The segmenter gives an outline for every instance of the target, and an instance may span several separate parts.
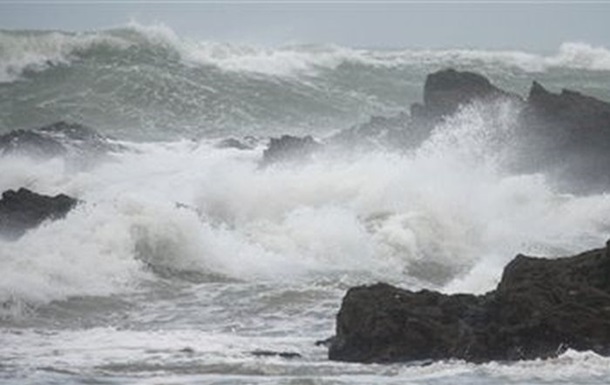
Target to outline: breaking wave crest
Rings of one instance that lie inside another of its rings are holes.
[[[382,50],[356,49],[331,45],[299,45],[271,47],[209,41],[199,41],[178,36],[171,28],[162,24],[154,25],[144,25],[131,21],[127,26],[121,28],[79,33],[56,31],[0,31],[0,82],[14,81],[26,71],[40,71],[54,65],[71,63],[75,59],[88,56],[111,55],[113,51],[123,51],[145,47],[157,49],[158,60],[163,60],[168,53],[178,55],[187,65],[213,65],[222,70],[276,76],[292,76],[300,74],[315,74],[316,69],[336,69],[342,64],[356,64],[375,67],[395,67],[434,64],[442,66],[468,65],[477,64],[515,67],[528,72],[539,72],[554,68],[562,68],[610,71],[610,51],[606,47],[594,46],[580,42],[567,42],[562,44],[556,53],[544,55],[519,51],[472,50],[462,49],[434,50]]]
[[[0,241],[0,267],[3,272],[0,303],[38,304],[83,295],[105,295],[136,289],[141,281],[155,278],[156,274],[177,279],[187,276],[200,280],[222,279],[258,282],[330,282],[333,286],[382,280],[412,287],[428,287],[451,291],[483,292],[494,287],[505,264],[518,253],[564,255],[603,244],[610,226],[610,198],[605,195],[578,197],[556,193],[546,182],[543,175],[512,175],[502,167],[505,155],[498,151],[497,140],[512,136],[510,121],[517,114],[509,104],[490,110],[474,104],[439,126],[428,141],[412,154],[377,152],[321,155],[310,163],[259,167],[261,148],[249,150],[217,149],[207,142],[125,143],[131,149],[85,172],[75,172],[56,160],[34,164],[12,161],[0,175],[1,190],[26,185],[44,193],[64,192],[85,201],[63,220],[45,224],[14,243]]]
[[[227,131],[235,135],[309,134],[324,135],[368,120],[371,115],[393,115],[408,109],[409,104],[421,100],[421,86],[429,73],[449,66],[484,73],[502,88],[524,95],[533,77],[552,89],[558,78],[563,80],[562,86],[573,85],[587,94],[605,99],[609,97],[606,71],[610,71],[610,53],[605,47],[593,47],[583,43],[564,43],[555,54],[545,55],[515,51],[453,50],[389,50],[357,49],[332,45],[298,45],[270,47],[189,39],[179,36],[169,27],[162,25],[143,25],[133,22],[121,28],[78,33],[55,31],[0,31],[0,82],[4,90],[0,96],[0,131],[31,128],[59,120],[71,120],[87,124],[106,134],[122,139],[143,141],[226,136]],[[580,71],[589,71],[592,81],[582,85]]]

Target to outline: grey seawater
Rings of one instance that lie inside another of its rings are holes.
[[[506,363],[472,364],[459,361],[419,362],[387,365],[368,365],[331,362],[327,360],[325,348],[313,345],[315,341],[328,336],[333,326],[332,320],[343,289],[327,283],[285,286],[231,282],[197,283],[193,284],[164,282],[154,284],[137,294],[112,298],[77,298],[39,308],[36,316],[17,326],[17,321],[2,326],[0,353],[0,383],[11,384],[505,384],[605,384],[610,373],[609,360],[590,353],[568,352],[556,359],[526,362]],[[292,352],[301,355],[295,358],[255,356],[254,351]]]
[[[554,52],[544,53],[474,50],[368,50],[328,45],[307,45],[272,48],[224,44],[211,41],[195,41],[177,35],[168,28],[136,25],[121,28],[78,34],[67,32],[0,31],[0,46],[4,52],[0,58],[0,132],[37,127],[58,120],[71,120],[90,125],[105,134],[122,139],[141,141],[252,135],[307,134],[323,136],[368,120],[371,115],[390,115],[408,111],[411,103],[421,101],[423,85],[428,73],[450,67],[482,73],[498,86],[525,97],[533,80],[537,80],[554,92],[566,87],[605,100],[610,100],[610,51],[580,43],[565,43]]]

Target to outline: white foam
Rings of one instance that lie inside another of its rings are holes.
[[[3,311],[13,311],[12,306],[19,306],[23,303],[35,305],[73,296],[90,295],[107,295],[130,288],[139,274],[139,264],[133,257],[133,241],[129,239],[129,228],[118,212],[106,210],[96,210],[84,205],[72,211],[65,220],[46,223],[13,242],[0,241],[0,265],[3,272],[3,278],[0,284],[0,302],[5,304]]]
[[[16,299],[36,303],[73,296],[122,292],[150,273],[148,266],[179,271],[192,271],[250,281],[318,280],[345,274],[351,284],[379,279],[407,285],[424,285],[452,291],[485,291],[493,288],[505,264],[519,252],[554,255],[567,254],[603,245],[610,225],[610,196],[575,197],[557,194],[547,185],[542,175],[511,175],[504,172],[502,146],[511,142],[511,105],[497,105],[490,109],[472,105],[436,129],[431,138],[414,154],[369,153],[346,156],[321,156],[306,164],[278,165],[260,168],[261,149],[241,151],[192,142],[128,144],[133,149],[86,171],[65,168],[60,161],[30,163],[12,158],[0,159],[0,187],[17,188],[24,184],[49,195],[64,192],[86,202],[64,219],[31,231],[17,243],[2,243],[2,300]]]

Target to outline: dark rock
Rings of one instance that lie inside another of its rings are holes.
[[[320,346],[327,347],[331,346],[332,343],[334,339],[334,335],[330,337],[323,340],[319,340],[315,342],[315,346],[320,347]]]
[[[519,103],[523,102],[520,97],[497,88],[485,77],[476,73],[451,69],[446,69],[431,74],[427,76],[424,87],[423,103],[413,103],[410,108],[410,115],[403,113],[389,117],[373,116],[370,121],[343,131],[333,137],[331,142],[337,142],[348,146],[361,145],[379,147],[409,149],[417,147],[428,138],[433,128],[444,119],[454,114],[460,107],[477,101],[486,102],[491,102],[504,99]]]
[[[413,292],[382,284],[352,288],[346,294],[337,317],[336,334],[329,349],[329,359],[362,362],[389,362],[455,358],[476,362],[495,360],[515,360],[554,357],[569,348],[580,351],[590,350],[602,355],[610,356],[610,250],[603,248],[566,258],[550,259],[518,256],[506,266],[501,281],[496,290],[480,296],[465,294],[447,295],[431,291]]]
[[[520,112],[512,125],[516,134],[505,137],[508,156],[503,157],[503,166],[512,173],[544,173],[556,188],[564,192],[577,193],[596,193],[606,191],[610,186],[610,126],[610,103],[572,91],[563,89],[559,94],[552,93],[534,81],[526,101],[516,95],[500,89],[483,76],[472,72],[446,69],[428,75],[424,86],[423,103],[416,103],[411,106],[410,115],[403,113],[388,117],[373,116],[368,122],[349,128],[330,138],[328,142],[350,149],[357,148],[377,148],[407,150],[416,148],[429,138],[433,129],[465,105],[478,102],[490,118],[490,129],[493,129],[493,117],[502,112],[504,104],[495,102],[510,101]]]
[[[524,171],[548,171],[555,179],[565,182],[562,186],[576,187],[584,191],[604,191],[610,184],[610,175],[607,171],[610,166],[610,104],[574,91],[564,90],[559,94],[551,93],[537,82],[533,82],[526,105],[520,117],[521,135],[524,145],[519,156],[523,161],[521,166]]]
[[[424,87],[423,104],[415,104],[411,106],[411,114],[413,119],[420,122],[423,121],[435,122],[447,116],[454,114],[460,106],[466,105],[478,100],[481,101],[491,101],[501,98],[505,98],[517,101],[521,100],[518,96],[502,90],[492,85],[488,79],[481,75],[476,73],[465,71],[458,71],[454,69],[446,69],[431,74],[427,76]]]
[[[66,195],[62,194],[52,197],[38,194],[21,187],[18,191],[8,190],[2,193],[2,198],[0,201],[0,235],[6,238],[13,239],[17,238],[28,230],[37,226],[46,220],[54,220],[62,218],[76,205],[77,200]]]
[[[108,139],[89,127],[79,124],[60,121],[50,125],[30,130],[16,130],[0,136],[0,155],[19,154],[31,156],[35,158],[46,159],[70,154],[90,157],[100,155],[110,151],[117,151],[123,149],[119,145],[111,143]]]
[[[268,146],[263,155],[263,165],[267,165],[279,162],[309,160],[315,152],[322,148],[322,144],[313,139],[311,136],[299,137],[284,135],[279,138],[271,138]]]

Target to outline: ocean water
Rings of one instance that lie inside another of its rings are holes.
[[[411,153],[378,150],[323,153],[308,162],[260,166],[267,137],[288,133],[323,138],[378,115],[393,116],[420,99],[426,74],[448,66],[480,72],[500,87],[525,96],[534,78],[554,92],[566,87],[610,101],[610,50],[581,43],[566,43],[551,53],[462,50],[431,51],[358,49],[334,46],[292,46],[269,48],[190,40],[162,26],[131,24],[122,28],[88,33],[25,31],[0,31],[0,133],[67,120],[85,123],[123,145],[123,150],[89,162],[73,157],[38,160],[16,155],[0,157],[0,191],[23,186],[44,194],[67,193],[82,201],[64,220],[45,223],[15,241],[0,241],[0,384],[605,384],[610,373],[610,360],[590,352],[569,351],[554,359],[477,365],[459,361],[382,365],[351,364],[327,361],[327,349],[314,343],[331,336],[342,296],[350,286],[384,281],[409,289],[429,288],[446,292],[484,292],[495,288],[504,265],[518,253],[558,256],[602,246],[610,234],[610,195],[576,196],[557,189],[543,174],[513,174],[504,166],[511,161],[512,124],[518,111],[511,105],[496,106],[491,113],[484,106],[470,105],[436,128],[429,139]],[[220,138],[252,136],[252,150],[222,149],[215,146]],[[299,353],[295,358],[252,354],[261,351]]]

